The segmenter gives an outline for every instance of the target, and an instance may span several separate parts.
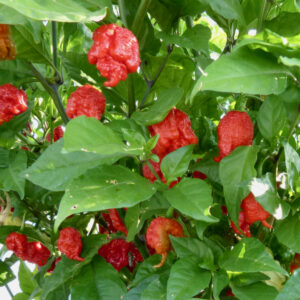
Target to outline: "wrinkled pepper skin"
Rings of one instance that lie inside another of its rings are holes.
[[[248,145],[252,145],[253,137],[253,133],[254,127],[250,117],[246,112],[234,111],[230,111],[222,118],[218,126],[217,130],[218,138],[219,156],[214,158],[215,162],[220,162],[224,157],[230,154],[233,150],[239,146]]]
[[[106,100],[103,94],[97,89],[90,85],[84,85],[84,86],[77,88],[77,90],[72,93],[69,98],[67,103],[66,112],[69,118],[74,118],[78,116],[84,115],[87,117],[92,117],[96,118],[100,120],[102,115],[103,115],[105,110]]]
[[[101,256],[109,263],[119,272],[120,272],[123,267],[128,267],[131,272],[137,263],[144,260],[142,256],[139,251],[132,242],[127,242],[122,239],[115,239],[104,245],[98,250],[98,254]]]
[[[136,72],[140,64],[139,47],[138,40],[130,30],[120,27],[115,24],[109,24],[107,25],[103,25],[94,31],[93,36],[94,43],[88,53],[88,57],[89,63],[95,65],[103,77],[107,78],[107,81],[103,83],[107,87],[114,87],[122,80],[126,80],[128,73],[132,73]]]
[[[9,122],[13,117],[22,113],[27,110],[27,96],[24,91],[18,89],[14,86],[10,84],[6,84],[1,86],[0,87],[0,126],[5,122]]]
[[[7,249],[13,251],[17,257],[22,258],[20,259],[24,260],[26,259],[26,255],[27,243],[28,243],[26,235],[21,234],[16,232],[12,232],[12,233],[8,235],[5,241]]]
[[[246,221],[249,225],[251,225],[256,222],[259,221],[266,227],[271,229],[273,227],[267,223],[266,220],[270,215],[267,211],[265,211],[261,205],[256,200],[253,194],[251,193],[245,198],[244,198],[241,204],[241,207],[244,213]]]
[[[57,126],[53,131],[53,141],[55,142],[64,136],[64,132],[61,126]],[[48,142],[51,142],[51,134],[49,134],[51,133],[47,134],[46,139]]]
[[[12,40],[9,26],[5,24],[0,24],[0,61],[3,60],[14,60],[16,57],[16,49],[15,45]]]
[[[57,242],[57,246],[59,251],[67,256],[68,258],[79,261],[84,261],[84,259],[80,257],[82,246],[81,236],[78,230],[72,227],[64,227],[60,232],[59,237]]]
[[[251,237],[250,226],[247,222],[243,211],[242,210],[239,214],[239,226],[242,231],[242,232],[239,231],[235,225],[232,220],[230,222],[231,226],[235,233],[239,234],[240,235],[245,235],[247,237]]]
[[[149,126],[148,129],[151,135],[151,136],[160,135],[157,143],[153,151],[153,153],[157,154],[161,159],[166,155],[176,150],[181,147],[186,146],[190,144],[197,144],[198,140],[191,127],[191,123],[189,118],[187,114],[179,110],[180,109],[173,108],[166,117],[166,118],[159,123]]]
[[[156,253],[162,255],[161,262],[157,265],[153,267],[159,268],[163,265],[167,257],[169,251],[171,247],[171,243],[169,238],[169,234],[170,234],[176,237],[183,237],[184,233],[183,229],[180,223],[172,219],[163,217],[158,217],[152,220],[147,230],[146,235],[146,242],[149,247],[155,250]]]
[[[124,233],[127,237],[128,231],[127,233],[127,229],[120,216],[119,215],[118,211],[115,209],[109,209],[108,212],[110,213],[102,213],[102,217],[103,217],[106,223],[107,228],[109,232],[110,233],[114,233],[118,231],[120,231]],[[106,229],[102,227],[100,227],[100,231],[101,233],[105,233]]]

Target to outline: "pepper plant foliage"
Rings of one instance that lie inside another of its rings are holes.
[[[295,299],[299,297],[300,271],[290,272],[291,265],[299,266],[294,254],[300,252],[300,149],[299,141],[300,79],[300,2],[295,0],[78,0],[0,0],[0,23],[10,25],[11,37],[16,47],[16,59],[0,61],[0,86],[9,83],[26,92],[28,99],[28,110],[0,126],[0,176],[1,216],[0,240],[2,244],[0,270],[0,286],[7,286],[14,276],[10,268],[18,259],[14,254],[6,256],[5,240],[10,233],[18,232],[27,236],[28,241],[40,241],[51,251],[51,257],[45,265],[31,273],[21,262],[18,279],[22,290],[14,299],[83,299],[132,299],[229,299],[233,294],[236,299]],[[113,87],[108,87],[95,65],[89,64],[87,55],[93,43],[92,34],[100,26],[113,23],[131,30],[138,40],[141,63],[138,70]],[[143,177],[143,167],[160,160],[153,152],[160,136],[150,136],[148,127],[162,121],[174,106],[187,114],[199,142],[179,148],[164,157],[160,166],[165,183],[158,179],[153,183]],[[213,161],[219,155],[217,126],[226,113],[233,110],[247,112],[254,126],[253,142],[236,148],[220,162]],[[65,112],[67,100],[78,87],[88,84],[100,89],[106,100],[105,112],[100,121],[82,116],[69,120]],[[147,248],[145,236],[150,223],[155,217],[167,217],[177,221],[184,230],[184,237],[169,236],[172,246],[163,267],[155,267],[162,259]],[[117,238],[132,242],[145,260],[118,271],[97,253],[100,247]],[[269,229],[258,221],[250,225],[250,234],[243,236],[243,224],[238,222],[242,200],[251,192],[268,216]],[[73,260],[60,253],[57,247],[58,232],[65,227],[74,227],[80,232],[82,239],[81,261]],[[116,209],[126,228],[110,234],[106,217],[108,209]],[[60,124],[64,129],[64,137],[55,142],[53,131]],[[55,258],[61,257],[52,273],[47,272]],[[192,178],[195,171],[203,173],[201,178]],[[180,182],[169,187],[170,183],[179,178]]]

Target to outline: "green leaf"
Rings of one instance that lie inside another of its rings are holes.
[[[287,83],[287,75],[292,76],[285,67],[277,63],[276,59],[269,54],[259,50],[253,51],[245,47],[236,50],[228,54],[223,55],[205,69],[206,75],[201,77],[196,83],[192,92],[191,97],[192,99],[197,94],[199,90],[203,91],[208,90],[223,92],[258,94],[266,95],[271,94],[279,94],[285,90]]]
[[[128,231],[128,234],[126,240],[129,242],[133,240],[134,240],[135,235],[139,232],[139,225],[140,221],[139,217],[140,213],[140,207],[141,206],[137,205],[129,208],[127,208],[125,218],[125,224]]]
[[[98,250],[101,246],[107,242],[106,238],[102,235],[97,235],[88,236],[82,239],[83,247],[80,256],[84,258],[84,262],[79,262],[68,258],[62,255],[62,260],[58,262],[51,276],[46,277],[41,296],[41,300],[47,300],[49,295],[64,284],[70,279],[75,277],[82,269],[85,265],[89,265],[94,256],[97,254]]]
[[[20,265],[18,275],[19,283],[21,288],[23,292],[30,295],[35,289],[37,285],[37,283],[33,278],[34,275],[31,272],[28,268],[23,261],[20,261]]]
[[[91,263],[87,265],[82,268],[80,273],[72,280],[71,289],[71,295],[72,299],[77,300],[83,299],[96,300],[102,299],[105,300],[118,299],[122,299],[126,291],[126,287],[116,270],[100,256],[96,256]]]
[[[29,299],[29,295],[25,293],[19,293],[15,295],[12,299],[13,300],[27,300]]]
[[[9,156],[10,152],[6,149],[0,148],[0,168],[7,168],[9,165]]]
[[[115,134],[114,131],[107,126],[104,125],[95,118],[89,118],[82,116],[71,120],[66,127],[66,130],[64,136],[65,143],[64,144],[64,149],[68,152],[76,151],[80,151],[91,152],[100,154],[104,157],[109,158],[113,158],[125,156],[136,155],[142,154],[143,147],[130,147],[125,145],[120,137]]]
[[[167,116],[169,112],[181,99],[183,95],[183,89],[178,87],[173,88],[165,89],[161,91],[158,95],[158,100],[154,102],[154,104],[146,111],[137,111],[133,113],[132,118],[137,122],[147,126],[149,125],[156,124],[160,122]]]
[[[265,299],[271,300],[275,300],[276,297],[278,293],[277,290],[273,287],[261,282],[260,282],[244,286],[240,286],[230,285],[232,289],[234,295],[240,299],[247,300],[254,300],[252,299],[261,300],[267,300]],[[288,299],[290,298],[286,298],[284,299]]]
[[[258,240],[254,238],[243,238],[232,250],[228,250],[224,253],[222,258],[220,260],[220,267],[228,271],[239,272],[253,272],[270,271],[274,271],[282,274],[287,275],[287,273],[273,258],[262,243]]]
[[[1,4],[0,5],[0,9],[1,13],[0,18],[0,23],[3,24],[15,25],[16,24],[25,24],[26,22],[26,18],[21,14],[12,8],[8,6]]]
[[[55,230],[57,230],[61,222],[69,215],[88,211],[98,211],[112,208],[131,207],[141,202],[150,198],[156,191],[154,185],[146,179],[124,167],[117,165],[112,166],[102,166],[88,171],[83,175],[73,181],[68,187],[60,205],[58,214],[55,223]]]
[[[170,153],[163,158],[161,162],[161,170],[168,183],[169,183],[181,176],[186,172],[189,166],[190,161],[192,158],[192,154],[194,146],[195,145],[189,145],[182,147]]]
[[[266,21],[265,24],[266,28],[270,29],[271,31],[275,32],[280,35],[283,36],[287,37],[296,35],[300,33],[300,25],[299,21],[300,17],[300,13],[281,12],[277,17],[269,21]]]
[[[257,149],[253,146],[239,146],[230,154],[222,159],[220,163],[220,167],[219,172],[221,181],[223,185],[226,204],[229,213],[235,224],[239,223],[238,222],[238,216],[242,199],[246,197],[249,192],[247,185],[245,184],[256,175],[256,171],[254,167],[256,161],[257,155]]]
[[[295,186],[300,173],[300,158],[298,154],[292,147],[289,143],[285,143],[284,146],[285,160],[287,171],[288,179],[288,183],[293,190]]]
[[[184,238],[178,238],[170,235],[169,237],[177,255],[181,258],[189,256],[193,256],[197,257],[199,262],[198,263],[199,266],[205,269],[211,270],[215,269],[214,264],[214,257],[212,252],[208,246],[203,242],[198,240],[198,239],[183,237]]]
[[[293,216],[290,215],[289,217],[276,224],[275,230],[275,234],[279,241],[281,243],[290,248],[294,251],[296,252],[300,252],[300,238],[299,234],[300,222],[300,213],[298,213]]]
[[[166,298],[167,291],[166,290],[166,282],[168,278],[168,274],[165,274],[162,281],[162,276],[154,279],[144,290],[141,295],[141,300],[165,300]]]
[[[278,135],[279,131],[283,128],[286,121],[286,113],[284,105],[282,100],[279,96],[271,95],[266,98],[263,104],[260,108],[258,113],[257,120],[259,129],[264,138],[270,141]]]
[[[209,221],[215,217],[210,216],[209,208],[212,204],[211,188],[205,181],[197,179],[187,178],[183,178],[180,182],[170,189],[164,192],[164,195],[172,206],[177,209],[182,213],[187,215],[197,220]]]
[[[58,0],[54,1],[48,0],[41,1],[31,0],[15,0],[12,2],[4,0],[0,0],[0,4],[1,3],[10,7],[29,18],[42,21],[47,20],[62,22],[82,22],[93,21],[98,22],[105,18],[106,14],[106,10],[105,8],[93,12],[85,8],[81,1],[65,0]]]
[[[191,257],[186,257],[179,260],[172,266],[167,286],[167,300],[179,300],[186,299],[193,296],[197,295],[200,291],[207,287],[210,281],[211,277],[210,272],[202,269],[198,266],[198,259],[193,256]]]
[[[46,150],[23,174],[30,181],[47,189],[55,191],[63,191],[72,179],[76,178],[84,173],[89,169],[104,164],[113,164],[119,157],[115,156],[115,157],[108,158],[98,154],[80,151],[68,153],[61,153],[65,142],[61,139],[49,146]]]
[[[276,300],[298,299],[299,299],[300,287],[300,271],[298,270],[296,270],[285,284],[283,288],[280,292],[276,298]]]
[[[191,28],[188,28],[181,36],[177,35],[169,35],[166,33],[162,31],[156,33],[156,36],[161,39],[165,42],[169,44],[175,44],[181,47],[194,49],[199,51],[205,49],[203,50],[208,50],[208,42],[211,36],[211,34],[210,30],[207,26],[203,26],[203,25],[198,24]]]
[[[8,159],[9,166],[6,168],[0,168],[0,190],[9,191],[13,190],[14,191],[18,192],[18,193],[23,200],[24,197],[25,179],[20,176],[20,172],[22,172],[27,166],[27,156],[25,152],[25,151],[20,150],[22,151],[17,152],[12,150],[9,154],[9,161]]]
[[[4,286],[5,285],[11,281],[15,279],[15,275],[14,274],[10,268],[5,262],[1,261],[0,262],[0,286]]]
[[[229,278],[227,274],[224,270],[220,270],[214,273],[213,272],[212,281],[213,291],[213,295],[216,300],[220,300],[219,296],[222,290],[227,286],[229,282]]]
[[[279,62],[280,62],[289,67],[294,67],[292,66],[299,67],[300,67],[300,59],[298,58],[291,58],[283,56],[280,56],[279,58]]]

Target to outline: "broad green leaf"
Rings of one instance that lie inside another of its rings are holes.
[[[164,192],[164,195],[172,206],[177,209],[182,213],[187,215],[197,220],[209,221],[215,217],[210,216],[209,208],[212,204],[211,188],[205,181],[197,179],[185,178],[180,181],[180,182],[170,189]]]
[[[158,279],[160,277],[157,275],[153,275],[148,277],[142,281],[135,287],[129,290],[128,292],[123,299],[126,300],[141,300],[142,294],[153,281]]]
[[[260,241],[255,238],[243,238],[232,250],[228,250],[224,253],[222,258],[220,260],[220,267],[228,271],[239,272],[250,272],[273,271],[278,272],[287,276],[287,272],[275,261],[271,255]]]
[[[193,256],[197,257],[199,261],[198,264],[201,267],[205,269],[212,270],[215,268],[214,265],[214,257],[212,252],[208,246],[203,242],[197,239],[185,237],[181,238],[177,238],[173,236],[170,235],[169,237],[176,253],[180,258],[182,258],[188,256]]]
[[[207,287],[210,281],[211,277],[210,272],[202,269],[198,266],[198,261],[197,257],[192,256],[188,257],[182,258],[175,263],[172,267],[170,272],[170,276],[168,280],[167,289],[167,300],[180,300],[195,296],[203,289]]]
[[[219,296],[222,290],[227,286],[229,282],[229,278],[227,274],[224,270],[220,270],[214,273],[213,273],[212,277],[213,295],[216,300],[220,300]]]
[[[300,238],[299,234],[300,222],[300,213],[298,213],[293,216],[290,215],[289,217],[276,224],[275,230],[275,234],[279,241],[281,243],[290,248],[294,251],[296,252],[300,252]]]
[[[192,158],[192,154],[194,146],[195,145],[188,145],[183,147],[182,147],[170,153],[163,158],[161,162],[161,166],[160,167],[163,174],[167,181],[167,183],[169,183],[181,176],[186,172],[189,166],[189,164]]]
[[[140,221],[139,217],[140,213],[140,206],[138,205],[135,206],[127,208],[125,218],[125,224],[128,231],[128,234],[126,239],[128,242],[132,241],[139,230],[139,225]]]
[[[20,261],[20,265],[18,275],[19,283],[21,288],[23,292],[28,294],[30,295],[35,289],[37,285],[37,283],[33,278],[34,275],[33,274],[25,264],[23,261]]]
[[[117,271],[113,268],[111,264],[107,263],[102,257],[96,256],[91,263],[83,267],[79,274],[72,280],[71,289],[71,295],[72,299],[77,300],[85,299],[94,300],[102,299],[105,300],[118,299],[122,299],[126,291],[126,287],[124,283],[121,279]]]
[[[249,192],[246,183],[252,179],[256,175],[256,171],[254,167],[256,161],[257,155],[257,149],[253,146],[239,146],[230,154],[222,159],[219,170],[220,174],[220,178],[223,185],[226,204],[229,213],[235,224],[237,224],[238,219],[238,215],[240,208],[240,204],[243,198],[245,198]]]
[[[1,261],[0,262],[0,286],[4,286],[5,285],[11,281],[15,279],[15,275],[14,274],[10,268],[5,262]]]
[[[258,114],[257,120],[259,129],[264,138],[270,141],[278,135],[279,131],[283,128],[286,121],[286,113],[284,105],[282,100],[279,96],[271,95],[266,98],[263,104],[260,108]]]
[[[113,208],[130,207],[150,198],[156,191],[154,185],[146,179],[124,167],[119,165],[115,165],[113,166],[103,166],[89,170],[83,175],[73,181],[68,187],[60,205],[58,214],[55,223],[55,230],[57,230],[61,222],[69,215],[87,211],[98,211]]]
[[[298,154],[292,147],[289,143],[285,143],[284,145],[285,161],[287,170],[288,180],[289,185],[293,190],[295,186],[295,183],[298,181],[295,179],[299,178],[300,170],[300,158]]]
[[[300,59],[298,58],[291,58],[283,56],[280,56],[279,58],[279,62],[280,62],[289,67],[294,67],[292,66],[299,67],[300,67]]]
[[[12,150],[9,154],[9,161],[8,159],[9,166],[6,168],[0,168],[0,190],[9,191],[17,191],[20,196],[23,200],[24,195],[25,181],[25,179],[20,176],[20,174],[27,166],[27,156],[25,152],[25,151],[20,150],[22,151],[17,152]]]
[[[205,49],[203,50],[208,50],[208,42],[211,36],[211,34],[210,30],[207,26],[203,26],[203,25],[198,24],[191,28],[188,28],[181,36],[177,35],[169,35],[164,32],[157,32],[156,36],[161,39],[165,42],[169,44],[175,44],[181,46],[179,47],[195,49],[199,51]]]
[[[85,265],[89,265],[93,258],[97,254],[99,247],[107,242],[106,237],[98,234],[86,237],[82,239],[83,247],[80,256],[84,258],[84,262],[80,262],[67,258],[66,256],[62,256],[62,260],[58,262],[51,276],[46,277],[41,296],[41,300],[47,300],[49,295],[64,284],[70,279],[75,277],[81,270]]]
[[[183,90],[178,87],[174,87],[174,88],[162,90],[158,95],[158,100],[154,102],[154,104],[146,111],[138,111],[133,113],[132,118],[139,123],[147,126],[161,122],[168,114],[171,109],[180,101],[183,95]]]
[[[277,63],[276,59],[271,57],[269,54],[259,50],[253,51],[245,47],[236,50],[228,54],[223,55],[204,70],[207,75],[203,75],[196,83],[192,92],[191,97],[192,98],[197,94],[199,90],[203,91],[208,90],[223,92],[259,94],[265,95],[272,94],[279,94],[285,90],[287,83],[287,76],[292,76],[290,72],[283,66]]]
[[[13,300],[27,300],[29,299],[29,295],[25,293],[19,293],[15,295],[14,296],[12,299]]]
[[[10,154],[9,150],[2,148],[0,148],[0,168],[7,168],[9,165],[9,154]]]
[[[85,8],[81,1],[65,0],[58,0],[54,1],[50,0],[13,0],[15,1],[0,0],[0,4],[1,3],[10,7],[29,18],[42,21],[47,20],[62,22],[82,22],[93,21],[98,22],[102,20],[106,15],[106,10],[105,8],[93,12]]]
[[[279,34],[279,35],[287,37],[296,35],[300,33],[300,25],[299,21],[300,17],[300,13],[281,12],[277,17],[269,21],[266,21],[265,24],[266,28],[270,29],[270,30]]]
[[[249,285],[242,286],[230,285],[232,289],[234,295],[240,299],[247,300],[254,300],[252,299],[261,300],[267,300],[265,299],[271,300],[275,300],[276,297],[278,293],[277,290],[273,287],[261,282],[259,282]]]
[[[26,18],[21,14],[15,10],[11,7],[1,4],[0,5],[0,12],[1,10],[0,19],[0,24],[9,24],[13,25],[18,24],[22,24],[26,23]]]
[[[165,271],[167,272],[162,273],[159,277],[155,278],[144,290],[141,295],[141,300],[154,300],[152,299],[161,300],[165,300],[167,295],[167,289],[166,291],[167,282],[169,275],[169,271]]]
[[[63,153],[62,151],[64,144],[63,138],[61,139],[49,146],[46,150],[27,170],[23,172],[24,176],[30,181],[47,189],[55,191],[60,191],[64,190],[69,182],[74,178],[76,178],[81,175],[87,170],[102,164],[112,164],[121,157],[117,156],[108,158],[99,154],[79,151],[68,153]]]
[[[115,157],[137,155],[142,153],[144,147],[130,147],[125,145],[120,137],[115,134],[114,131],[107,126],[104,125],[95,118],[89,118],[82,116],[71,120],[66,127],[66,130],[64,136],[64,149],[68,152],[76,151],[80,151],[91,152],[100,154],[104,157],[110,158]]]
[[[219,175],[219,163],[215,162],[211,157],[206,160],[207,159],[204,159],[198,162],[193,169],[193,171],[199,171],[203,173],[211,180],[215,182],[221,183]]]
[[[278,300],[299,299],[300,289],[300,273],[299,269],[295,271],[294,271],[292,275],[289,279],[285,284],[283,288],[280,292],[276,298],[276,300]]]

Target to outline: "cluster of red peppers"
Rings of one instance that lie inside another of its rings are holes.
[[[10,29],[9,25],[4,24],[0,24],[0,60],[12,60],[16,58],[16,49],[15,45],[12,40],[11,35]]]
[[[42,244],[43,243],[37,242],[28,242],[26,235],[15,232],[8,235],[5,241],[7,249],[13,251],[16,256],[25,261],[37,264],[38,266],[42,266],[46,264],[51,255],[51,254],[47,247]]]

